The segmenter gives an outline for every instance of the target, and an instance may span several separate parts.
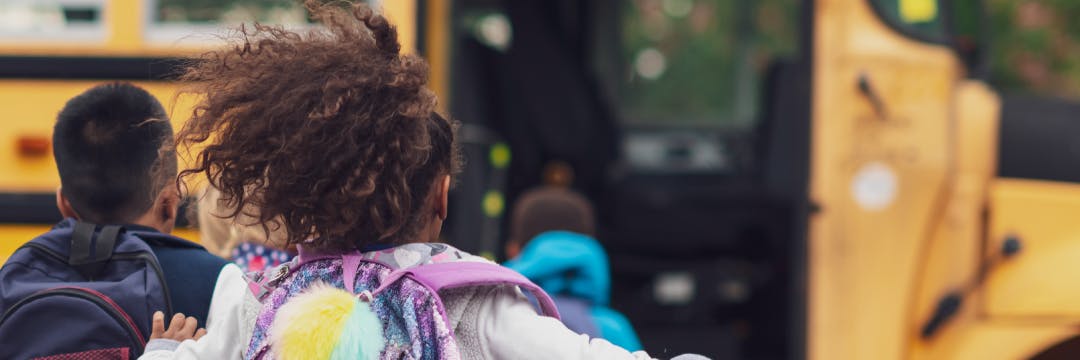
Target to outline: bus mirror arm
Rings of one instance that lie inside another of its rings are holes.
[[[1002,243],[1000,253],[993,256],[986,261],[976,279],[959,290],[955,290],[950,292],[940,299],[930,319],[925,322],[921,330],[921,335],[924,340],[932,337],[949,320],[957,314],[963,303],[963,299],[976,288],[983,283],[991,269],[1005,260],[1017,255],[1022,249],[1022,245],[1019,237],[1015,235],[1008,235]]]
[[[873,107],[876,114],[880,119],[885,120],[887,119],[887,113],[883,99],[875,89],[866,73],[860,73],[857,82],[857,86],[860,93],[868,99]]]
[[[955,291],[948,294],[939,301],[932,316],[923,326],[921,330],[921,335],[923,339],[929,339],[950,319],[956,314],[962,305],[963,301],[963,293]]]

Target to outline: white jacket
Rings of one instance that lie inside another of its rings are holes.
[[[463,359],[652,359],[643,351],[631,353],[602,339],[590,339],[587,335],[577,334],[566,328],[559,320],[538,315],[532,304],[514,286],[488,286],[448,290],[441,294]],[[169,340],[152,340],[147,346],[147,351],[138,359],[145,360],[168,359],[242,359],[254,327],[254,323],[261,306],[249,290],[241,269],[228,265],[221,271],[214,293],[207,321],[207,335],[197,341],[189,340],[179,343]]]

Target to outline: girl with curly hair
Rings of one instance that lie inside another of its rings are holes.
[[[194,166],[180,174],[205,176],[235,217],[247,217],[269,228],[283,227],[287,244],[298,246],[300,259],[313,254],[371,253],[426,245],[424,252],[393,252],[392,260],[400,265],[417,264],[430,257],[484,262],[488,261],[436,242],[448,213],[447,199],[452,176],[460,167],[453,122],[435,113],[437,98],[427,86],[428,66],[420,57],[402,54],[395,27],[361,3],[346,9],[338,5],[321,5],[309,0],[307,6],[323,27],[305,32],[288,31],[278,27],[255,25],[253,30],[240,27],[238,43],[232,48],[207,53],[182,75],[203,97],[179,135],[177,144],[195,152]],[[440,293],[453,337],[463,359],[524,359],[649,358],[644,352],[631,353],[608,342],[572,332],[555,318],[540,316],[516,286],[470,286]],[[205,358],[250,358],[259,334],[250,323],[264,320],[246,317],[240,325],[210,322],[207,336],[198,341],[184,341],[172,354],[166,345],[146,355],[166,358],[183,354]],[[250,299],[214,299],[214,306],[248,314],[252,308]]]

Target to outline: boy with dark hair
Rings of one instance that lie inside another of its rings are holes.
[[[567,327],[579,333],[601,338],[630,351],[641,350],[641,345],[629,321],[621,314],[607,306],[610,293],[610,272],[606,253],[601,245],[593,238],[595,230],[595,218],[592,204],[580,194],[563,188],[547,186],[525,191],[515,203],[510,224],[510,239],[506,247],[507,256],[511,258],[504,265],[521,273],[551,294],[562,316],[562,320]]]
[[[172,146],[173,129],[164,109],[157,99],[143,89],[127,83],[113,83],[96,86],[71,99],[59,113],[53,136],[54,154],[62,184],[57,193],[57,205],[63,217],[96,224],[123,224],[127,230],[141,230],[142,238],[154,252],[163,270],[174,312],[198,318],[200,327],[205,325],[215,284],[227,261],[209,253],[199,245],[168,235],[173,229],[178,213],[180,198],[176,184],[177,156]]]
[[[165,232],[171,232],[179,199],[174,182],[177,164],[175,152],[158,150],[164,145],[171,144],[173,132],[164,109],[154,97],[142,89],[129,84],[115,83],[95,87],[69,100],[58,116],[53,135],[54,154],[62,185],[58,192],[57,203],[63,215],[98,224],[119,223],[142,223]]]
[[[197,244],[171,235],[178,212],[180,197],[176,181],[177,156],[173,147],[173,130],[163,107],[151,94],[131,84],[111,83],[97,86],[69,100],[58,116],[53,135],[53,150],[61,182],[56,198],[57,207],[65,219],[48,232],[31,241],[16,251],[0,271],[0,281],[10,285],[0,291],[0,311],[8,311],[13,307],[28,308],[45,293],[69,289],[88,289],[83,297],[101,297],[118,309],[129,324],[132,338],[143,339],[151,334],[151,322],[164,320],[161,311],[177,313],[177,319],[184,320],[184,315],[197,318],[199,328],[223,311],[211,309],[211,298],[232,291],[242,295],[245,282],[240,269],[213,255]],[[106,318],[89,317],[65,319],[64,327],[71,326],[70,340],[48,344],[21,344],[22,348],[4,346],[0,354],[13,356],[93,353],[113,349],[86,347],[98,341],[94,323]],[[39,301],[39,313],[59,309],[58,300]],[[0,335],[19,331],[5,323],[0,329]],[[140,344],[125,349],[135,355],[143,351]],[[49,338],[51,330],[35,337]],[[33,321],[34,315],[27,313],[27,319]]]

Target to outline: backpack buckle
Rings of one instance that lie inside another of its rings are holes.
[[[276,283],[284,279],[284,277],[288,274],[289,268],[287,264],[283,264],[276,269],[276,271],[270,279],[269,283]]]

